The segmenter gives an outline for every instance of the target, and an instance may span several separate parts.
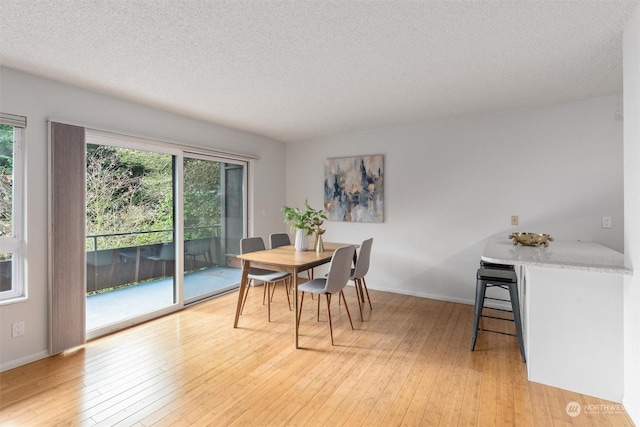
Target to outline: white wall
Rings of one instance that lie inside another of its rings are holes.
[[[625,204],[624,247],[626,265],[635,270],[634,275],[625,278],[624,291],[624,298],[625,388],[623,404],[636,425],[640,425],[640,276],[638,272],[640,268],[640,9],[636,9],[635,13],[626,24],[624,36],[624,171]]]
[[[494,235],[505,237],[512,231],[548,232],[556,239],[594,241],[619,251],[623,250],[623,219],[622,122],[614,118],[621,101],[619,95],[539,109],[374,130],[287,146],[287,204],[301,205],[307,197],[313,206],[320,207],[323,203],[324,162],[325,158],[370,154],[385,154],[385,221],[381,224],[327,222],[325,241],[359,242],[368,237],[374,237],[371,268],[366,282],[370,288],[461,302],[472,303],[475,289],[475,272],[487,237]],[[613,217],[613,229],[601,230],[601,216]],[[519,215],[520,226],[510,227],[510,215]]]
[[[27,214],[27,274],[29,298],[24,302],[0,306],[0,370],[5,370],[47,355],[48,342],[47,291],[47,118],[63,119],[99,128],[116,130],[122,133],[173,141],[196,147],[207,147],[233,152],[257,155],[263,159],[254,162],[254,175],[260,177],[255,181],[252,217],[258,212],[253,234],[265,237],[271,232],[286,230],[282,220],[281,209],[285,200],[284,182],[285,178],[284,167],[285,147],[283,143],[255,135],[183,117],[33,76],[5,68],[0,68],[0,112],[27,116],[27,181],[26,192]],[[19,320],[26,321],[26,335],[11,339],[11,323]]]

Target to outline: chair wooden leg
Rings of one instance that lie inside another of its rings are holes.
[[[283,284],[284,288],[288,303],[289,310],[291,311],[291,303],[289,295],[289,288],[287,285],[289,278],[285,278],[283,281]]]
[[[263,282],[263,305],[265,305],[265,298],[267,294],[267,283],[265,282]]]
[[[313,280],[314,276],[314,271],[313,269],[309,269],[308,271],[307,269],[308,281],[309,281]],[[316,299],[314,297],[315,294],[311,293],[311,294],[312,299]]]
[[[274,286],[272,286],[270,294],[270,297],[271,300],[272,302],[273,298],[275,291],[276,286],[274,285],[278,282],[273,282]]]
[[[318,298],[317,309],[317,320],[319,323],[320,319],[319,321],[320,305],[320,297]]]
[[[331,294],[326,294],[327,307],[328,319],[329,327],[330,329],[331,345],[334,345],[332,329],[332,322],[330,308]]]
[[[302,292],[301,294],[299,310],[298,319],[298,328],[299,326],[301,316],[302,308],[304,297],[305,292]]]
[[[360,284],[358,283],[359,279],[354,279],[354,285],[356,292],[357,301],[358,303],[361,320],[363,322],[362,306],[360,292]]]
[[[372,310],[372,306],[370,298],[368,291],[368,290],[365,279],[364,280],[364,276],[362,279],[363,287],[366,293],[367,298],[370,306],[371,311]]]
[[[352,330],[354,329],[348,306],[346,299],[344,296],[343,292],[341,289],[340,294],[341,294],[345,304],[345,308],[349,319]]]
[[[269,297],[271,282],[266,282],[265,281],[264,286],[266,286],[267,300],[268,318],[268,322],[270,322],[270,306],[271,300]],[[275,282],[274,285],[275,287]]]

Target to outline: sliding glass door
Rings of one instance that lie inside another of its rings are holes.
[[[150,319],[212,296],[238,288],[241,272],[235,256],[239,253],[239,241],[246,234],[247,220],[246,200],[247,162],[197,153],[191,153],[159,143],[95,131],[86,130],[86,225],[85,229],[86,277],[86,337],[91,338]]]
[[[245,197],[246,163],[195,154],[185,154],[183,165],[184,277],[184,302],[189,303],[234,289],[240,281],[240,271],[234,263],[234,256],[239,253],[239,242],[245,231],[246,218]]]
[[[89,331],[129,322],[135,324],[140,317],[177,305],[178,300],[176,273],[175,216],[175,197],[176,155],[153,150],[110,145],[102,139],[100,144],[88,143],[86,149],[86,202],[87,330]]]

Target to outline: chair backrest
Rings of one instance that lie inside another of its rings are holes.
[[[199,239],[191,240],[185,242],[186,248],[186,253],[189,255],[202,255],[210,251],[210,238],[201,238]]]
[[[286,233],[274,233],[269,236],[269,240],[271,249],[272,249],[283,246],[290,245],[291,243],[289,235]]]
[[[175,247],[174,242],[167,242],[162,245],[158,256],[159,260],[167,261],[171,261],[175,259]]]
[[[244,254],[262,250],[265,250],[264,240],[260,237],[252,237],[250,238],[245,238],[241,239],[240,244],[240,250],[241,254]]]
[[[352,278],[356,278],[360,279],[364,277],[367,273],[369,268],[370,262],[370,257],[373,239],[374,238],[370,238],[362,242],[357,259],[354,273]]]
[[[355,246],[346,246],[337,249],[334,253],[332,257],[328,275],[327,276],[324,292],[332,294],[338,292],[344,288],[349,280],[351,269],[351,265],[355,251]]]
[[[480,263],[480,268],[498,269],[513,270],[515,269],[513,265],[509,265],[503,264],[492,263],[481,260]]]

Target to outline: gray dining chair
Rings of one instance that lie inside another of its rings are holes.
[[[162,270],[162,277],[166,277],[166,269],[167,263],[173,264],[175,261],[175,247],[174,242],[167,242],[160,245],[159,251],[156,255],[152,255],[145,257],[153,262],[152,269],[152,275],[154,271],[155,263],[161,262]]]
[[[270,248],[272,249],[283,246],[291,245],[290,235],[286,233],[273,233],[269,235]],[[313,276],[313,269],[308,269],[307,272],[308,280],[312,280]]]
[[[285,233],[272,233],[269,237],[270,248],[272,249],[283,246],[291,245],[289,234]]]
[[[365,291],[370,308],[372,311],[372,306],[365,279],[365,276],[369,270],[371,249],[372,247],[373,238],[370,238],[362,242],[356,261],[355,268],[351,269],[350,276],[350,280],[353,280],[356,290],[361,318],[363,321],[362,310],[362,305],[364,301],[364,296],[361,292]]]
[[[291,304],[289,296],[288,288],[285,283],[290,279],[291,275],[285,272],[274,271],[250,267],[248,277],[249,282],[257,280],[263,281],[264,285],[263,296],[263,303],[264,305],[266,296],[268,311],[268,321],[270,321],[270,312],[271,294],[269,290],[273,284],[274,288],[276,284],[281,281],[285,284],[285,291],[290,311],[291,309]],[[240,242],[240,252],[243,254],[264,250],[265,250],[264,240],[260,237],[253,237],[251,238],[243,238]],[[246,290],[240,313],[242,314],[248,293],[248,289]]]
[[[332,322],[330,306],[331,302],[331,296],[336,293],[339,293],[344,301],[351,328],[354,329],[347,303],[344,297],[343,290],[349,280],[350,276],[351,265],[355,251],[355,246],[347,246],[336,249],[332,257],[329,272],[325,278],[317,278],[298,286],[298,290],[302,292],[300,302],[298,321],[299,325],[303,307],[304,295],[307,292],[320,295],[324,294],[326,296],[328,321],[330,330],[331,344],[334,345],[332,326]],[[319,303],[318,305],[317,321],[319,321]]]
[[[207,267],[211,264],[210,259],[210,250],[211,238],[202,238],[186,241],[185,242],[185,261],[189,260],[191,262],[186,262],[190,267],[192,269],[196,269],[198,264],[197,263],[197,257],[202,257],[204,262],[204,266]]]

